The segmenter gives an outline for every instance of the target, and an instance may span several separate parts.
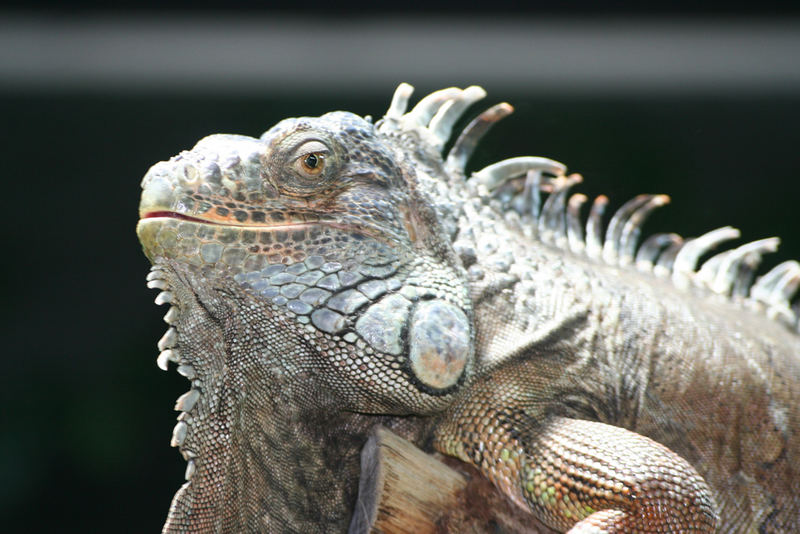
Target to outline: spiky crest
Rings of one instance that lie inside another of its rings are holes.
[[[780,240],[775,237],[757,240],[716,254],[698,266],[698,260],[722,243],[740,237],[739,231],[731,227],[718,228],[695,238],[685,239],[674,233],[657,233],[640,242],[641,227],[653,209],[669,203],[667,195],[640,195],[623,204],[613,215],[603,231],[603,215],[609,199],[602,195],[595,198],[584,226],[579,211],[588,198],[580,193],[569,195],[569,190],[583,180],[579,174],[566,175],[566,166],[547,158],[527,156],[505,159],[471,174],[467,182],[468,189],[477,196],[497,203],[507,219],[509,214],[518,214],[523,233],[542,242],[605,264],[636,270],[669,279],[678,289],[699,288],[725,297],[730,301],[762,312],[800,333],[800,302],[792,303],[800,285],[800,263],[793,260],[783,262],[756,279],[755,274],[764,254],[776,251]],[[388,111],[378,126],[382,131],[413,132],[437,151],[441,151],[449,139],[454,125],[470,105],[484,97],[486,92],[476,85],[465,89],[449,88],[434,92],[420,100],[411,111],[405,112],[414,87],[404,83],[397,88]],[[498,121],[514,111],[508,103],[500,103],[479,114],[461,133],[444,159],[450,178],[464,176],[466,164],[483,135]],[[549,194],[542,204],[542,192]]]

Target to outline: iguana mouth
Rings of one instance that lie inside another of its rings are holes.
[[[233,222],[227,219],[218,219],[197,217],[188,215],[178,212],[163,210],[148,212],[141,216],[141,220],[162,218],[167,219],[176,219],[200,224],[204,224],[227,227],[232,227],[253,229],[274,230],[289,229],[309,227],[315,224],[323,224],[344,229],[346,225],[338,225],[331,223],[316,221],[300,220],[281,223],[269,223],[259,222],[255,223],[237,222]]]
[[[222,224],[217,222],[190,216],[176,212],[170,211],[153,211],[145,213],[141,217],[141,219],[160,218],[171,218],[184,220],[197,223],[216,224]]]
[[[146,221],[151,221],[155,219],[169,219],[222,228],[238,229],[244,231],[268,232],[299,231],[325,227],[335,231],[343,231],[349,234],[356,234],[385,243],[396,243],[399,237],[384,229],[376,228],[369,224],[364,224],[359,221],[344,221],[317,219],[309,220],[301,219],[293,221],[291,220],[279,223],[260,222],[256,223],[249,223],[233,222],[229,220],[217,220],[193,216],[169,210],[155,210],[142,213],[140,217],[140,224]]]
[[[224,227],[229,227],[272,231],[293,229],[308,228],[315,224],[324,224],[339,228],[347,228],[343,225],[338,225],[316,221],[313,222],[300,220],[277,224],[261,223],[238,223],[225,220],[218,220],[196,217],[177,212],[164,210],[148,212],[141,216],[141,220],[152,219],[176,219],[189,222]]]

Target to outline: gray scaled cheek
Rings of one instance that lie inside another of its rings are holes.
[[[469,357],[470,329],[469,322],[465,314],[457,307],[447,302],[439,300],[432,300],[419,303],[414,312],[409,329],[409,362],[411,370],[420,382],[433,389],[443,389],[454,386],[463,373]]]

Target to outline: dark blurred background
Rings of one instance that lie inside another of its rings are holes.
[[[482,84],[490,95],[472,114],[502,100],[513,103],[517,111],[491,132],[470,166],[474,170],[504,157],[530,154],[554,157],[585,176],[584,193],[610,195],[613,207],[641,192],[668,192],[674,200],[647,224],[647,232],[668,230],[691,236],[728,223],[741,229],[746,240],[775,235],[783,237],[783,249],[766,263],[800,257],[797,214],[800,168],[800,10],[796,4],[769,2],[698,6],[696,2],[586,2],[534,2],[523,8],[495,1],[470,11],[444,4],[413,12],[364,5],[303,2],[303,11],[243,3],[224,10],[194,2],[120,3],[112,10],[89,3],[21,4],[0,9],[0,135],[6,200],[2,204],[2,322],[5,340],[0,373],[0,529],[10,532],[153,532],[160,528],[172,495],[183,481],[184,462],[168,444],[175,415],[171,406],[188,385],[176,372],[162,373],[155,366],[156,342],[166,328],[144,280],[148,267],[135,236],[140,179],[151,164],[192,146],[200,137],[219,131],[257,136],[281,118],[340,109],[381,117],[398,82],[407,81],[417,86],[417,97],[444,86]]]

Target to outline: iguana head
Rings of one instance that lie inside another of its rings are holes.
[[[150,261],[193,270],[211,286],[227,278],[276,318],[263,329],[291,326],[298,343],[314,346],[318,353],[317,367],[331,366],[321,379],[334,391],[341,393],[345,408],[362,412],[423,413],[443,407],[470,373],[472,362],[470,305],[462,271],[440,229],[436,216],[417,189],[414,161],[401,149],[396,136],[383,134],[369,121],[350,113],[334,112],[315,118],[287,119],[257,138],[234,135],[212,135],[198,142],[192,149],[152,167],[143,180],[138,235]],[[180,362],[180,345],[168,354]],[[252,335],[269,336],[263,331]]]

